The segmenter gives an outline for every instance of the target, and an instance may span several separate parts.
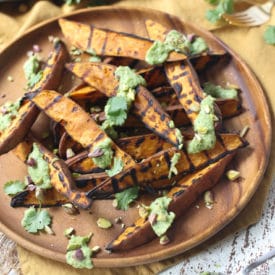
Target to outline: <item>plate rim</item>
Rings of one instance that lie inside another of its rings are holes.
[[[234,56],[234,57],[249,76],[253,76],[251,80],[261,92],[261,100],[265,106],[265,120],[268,126],[268,133],[266,141],[267,150],[268,154],[263,162],[259,166],[259,172],[256,174],[254,187],[246,198],[241,198],[237,208],[233,208],[227,213],[225,221],[219,224],[219,226],[212,226],[207,229],[213,234],[207,234],[207,237],[200,237],[198,242],[192,244],[192,240],[187,241],[184,249],[181,249],[181,244],[178,244],[170,248],[164,256],[160,249],[160,251],[154,252],[148,255],[141,255],[124,258],[120,258],[119,263],[115,262],[116,258],[93,258],[93,260],[95,267],[124,267],[150,263],[170,258],[182,253],[200,244],[219,232],[223,228],[227,225],[243,210],[257,190],[266,172],[270,156],[272,140],[272,136],[271,113],[263,87],[252,69],[248,65],[240,56],[218,37],[209,31],[201,27],[198,27],[189,22],[184,21],[177,16],[155,9],[124,6],[104,6],[100,7],[84,8],[75,11],[48,19],[35,25],[19,36],[14,39],[3,48],[0,52],[1,57],[11,46],[27,36],[34,31],[54,22],[61,18],[66,18],[84,13],[106,10],[120,10],[133,12],[133,11],[158,13],[162,15],[166,15],[176,19],[183,24],[185,24],[208,33],[229,52],[229,54]],[[0,230],[17,243],[23,247],[46,258],[65,263],[65,254],[48,249],[34,243],[13,231],[0,220]],[[199,235],[205,235],[205,231]]]

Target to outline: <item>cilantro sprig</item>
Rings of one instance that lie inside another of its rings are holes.
[[[13,180],[15,181],[9,181],[4,184],[4,192],[8,195],[12,196],[17,194],[21,192],[25,189],[26,185],[24,182],[17,180]]]
[[[124,192],[117,193],[115,194],[116,208],[119,209],[124,210],[128,210],[130,203],[132,203],[138,196],[139,191],[139,187],[138,186],[134,186],[123,191]]]
[[[210,22],[215,24],[221,20],[223,14],[227,13],[229,14],[233,13],[234,9],[234,4],[233,0],[206,0],[210,3],[217,6],[215,7],[217,8],[210,10],[209,9],[206,13],[206,17]]]
[[[268,26],[264,33],[264,39],[266,43],[271,45],[275,45],[275,25],[271,26]]]
[[[31,207],[24,212],[24,216],[21,223],[27,232],[32,233],[36,233],[40,231],[45,229],[45,227],[50,225],[51,223],[51,217],[48,212],[48,211],[44,209],[44,210],[39,209],[37,210],[33,207]]]

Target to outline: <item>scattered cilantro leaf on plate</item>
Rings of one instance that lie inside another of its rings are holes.
[[[271,26],[268,26],[264,33],[264,39],[266,43],[271,45],[275,45],[275,25]]]
[[[15,195],[21,192],[25,189],[26,185],[24,182],[17,180],[13,181],[9,181],[4,184],[4,192],[8,195]]]
[[[37,233],[37,232],[42,230],[51,223],[51,218],[47,210],[40,210],[42,209],[37,210],[33,207],[31,207],[24,212],[24,216],[21,222],[22,225],[25,229],[27,231],[30,233]]]
[[[208,10],[206,13],[206,17],[210,22],[215,24],[216,23],[221,19],[223,14],[227,13],[229,14],[233,13],[234,9],[234,4],[233,0],[217,0],[219,1],[215,1],[218,4],[216,8],[212,10]],[[214,1],[211,1],[212,2],[214,3]]]
[[[138,186],[134,186],[134,187],[129,188],[122,192],[114,194],[117,202],[117,208],[123,210],[127,210],[129,207],[130,203],[134,201],[138,196],[139,188]]]

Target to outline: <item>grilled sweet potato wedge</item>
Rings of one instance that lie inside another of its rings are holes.
[[[18,115],[14,118],[8,128],[1,132],[0,133],[0,154],[4,154],[14,148],[24,137],[28,132],[36,119],[39,113],[38,108],[34,104],[24,97],[21,101],[20,107],[18,111]],[[60,83],[64,65],[67,60],[68,53],[65,46],[61,41],[55,45],[54,51],[49,56],[44,69],[42,77],[38,83],[36,83],[30,92],[38,93],[40,91],[44,89],[56,89]]]
[[[16,195],[11,199],[11,203],[10,203],[12,207],[28,207],[32,206],[41,207],[57,207],[70,202],[69,199],[64,196],[58,192],[57,191],[57,190],[53,188],[51,189],[45,190],[43,194],[43,201],[39,201],[36,197],[35,195],[35,191],[25,190]]]
[[[18,158],[22,161],[26,163],[28,156],[32,149],[34,142],[38,147],[40,151],[43,155],[44,160],[48,161],[49,167],[49,172],[51,180],[51,184],[60,195],[56,195],[54,191],[50,194],[55,197],[49,200],[52,204],[55,198],[59,199],[63,196],[67,198],[71,202],[80,207],[85,208],[89,207],[91,204],[91,200],[88,199],[85,192],[76,190],[74,180],[65,162],[61,159],[57,158],[57,156],[47,149],[30,135],[28,135],[23,142],[20,143],[13,151]],[[27,196],[27,199],[33,200],[33,195],[29,194],[28,195],[26,191],[25,195],[21,195],[22,197]]]
[[[176,128],[170,128],[169,125],[171,118],[163,110],[159,103],[144,86],[139,85],[136,89],[136,95],[134,103],[133,113],[141,119],[141,120],[146,126],[148,128],[175,146],[179,146],[181,142],[177,137]],[[115,73],[116,67],[111,65],[95,63],[71,63],[66,65],[66,69],[67,68],[84,81],[90,85],[94,87],[109,97],[115,96],[119,83],[115,77]]]
[[[167,196],[173,199],[169,204],[168,211],[173,211],[176,215],[176,219],[184,213],[197,199],[203,192],[212,188],[219,180],[228,164],[234,155],[233,152],[217,162],[210,165],[202,170],[186,176],[179,181],[179,186],[175,186],[168,192]],[[138,218],[132,226],[125,228],[123,232],[110,243],[107,245],[106,249],[112,251],[123,251],[135,248],[150,241],[156,237],[150,223],[147,218]]]
[[[179,175],[190,173],[195,170],[201,169],[212,163],[216,162],[227,155],[232,153],[241,148],[245,147],[248,144],[242,138],[234,134],[222,134],[217,137],[216,145],[213,149],[194,154],[188,154],[183,151],[178,150],[174,147],[169,148],[154,155],[142,161],[114,176],[105,180],[104,182],[89,192],[88,196],[93,197],[99,195],[103,192],[114,193],[135,185],[144,186],[150,186],[153,188],[160,188],[165,186],[158,186],[158,180],[167,179],[171,165],[171,159],[176,152],[180,155],[176,167]]]
[[[127,57],[140,60],[145,60],[146,53],[151,46],[152,46],[153,42],[147,39],[130,34],[121,33],[109,30],[100,29],[95,27],[77,22],[67,20],[63,19],[59,19],[59,24],[61,28],[62,32],[65,37],[71,44],[80,49],[84,51],[90,51],[92,48],[97,55],[110,56]],[[167,61],[183,60],[187,58],[184,54],[180,54],[175,52],[171,52]]]
[[[28,94],[33,103],[47,114],[51,118],[55,121],[61,124],[66,130],[69,135],[76,141],[81,144],[84,148],[88,148],[89,152],[94,152],[97,145],[104,140],[108,138],[106,134],[96,123],[80,106],[70,99],[54,91],[45,90],[37,94]],[[135,163],[133,159],[129,155],[124,152],[113,142],[112,147],[114,151],[114,156],[120,158],[123,162],[125,168],[129,167]]]
[[[203,97],[203,90],[201,89],[198,77],[190,61],[189,60],[185,60],[181,62],[174,62],[170,64],[166,63],[164,65],[165,70],[168,80],[170,84],[174,89],[179,100],[192,124],[197,116],[200,102]],[[155,40],[164,41],[166,35],[168,31],[165,27],[151,20],[146,20],[146,27],[148,34],[150,38]],[[226,52],[217,44],[214,45],[218,48],[216,53],[220,53],[224,54]],[[211,52],[211,46],[210,49]]]

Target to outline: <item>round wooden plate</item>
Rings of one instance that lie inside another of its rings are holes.
[[[171,243],[165,246],[160,246],[158,239],[130,251],[109,254],[103,250],[94,259],[95,265],[99,267],[119,267],[143,264],[168,258],[183,252],[197,245],[217,232],[233,219],[248,202],[259,185],[267,164],[270,150],[271,138],[271,126],[269,113],[262,89],[254,75],[242,60],[225,45],[210,33],[200,29],[175,17],[158,11],[141,9],[119,8],[104,8],[86,9],[67,16],[67,18],[105,28],[146,36],[145,19],[151,19],[164,25],[168,28],[199,34],[209,42],[214,44],[218,43],[228,51],[232,58],[229,64],[209,73],[209,79],[214,80],[221,84],[228,82],[240,87],[244,110],[242,114],[226,122],[228,129],[239,131],[246,125],[251,126],[247,136],[250,146],[238,153],[232,164],[233,167],[241,172],[242,178],[239,182],[229,182],[223,178],[214,189],[215,204],[212,210],[207,209],[201,199],[188,210],[186,214],[177,220],[170,232]],[[121,216],[125,225],[130,225],[138,216],[137,210],[135,206],[126,212],[115,210],[111,201],[99,201],[94,204],[90,212],[84,210],[77,216],[68,216],[61,208],[53,208],[49,210],[53,218],[52,227],[56,235],[39,234],[35,235],[27,233],[21,225],[24,209],[14,209],[9,206],[10,198],[0,191],[0,230],[24,247],[45,257],[64,262],[66,247],[68,241],[63,235],[64,228],[75,227],[77,235],[86,235],[90,232],[95,233],[90,246],[99,245],[103,247],[121,231],[121,225],[115,224],[111,230],[99,229],[96,224],[97,217],[105,217],[113,221],[116,217]],[[15,99],[24,93],[25,82],[22,67],[26,59],[26,52],[31,50],[33,44],[38,44],[43,50],[41,55],[46,57],[51,47],[48,39],[48,35],[62,36],[56,18],[37,26],[9,45],[0,55],[0,104],[9,99]],[[7,180],[23,179],[26,174],[26,168],[11,152],[0,157],[0,182],[2,186]],[[7,80],[9,75],[14,78],[14,83]]]

